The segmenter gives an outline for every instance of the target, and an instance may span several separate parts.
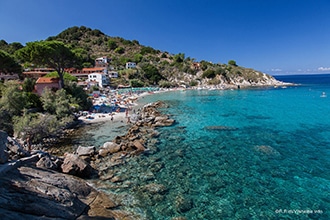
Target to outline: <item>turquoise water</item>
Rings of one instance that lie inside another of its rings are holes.
[[[123,183],[106,183],[112,191],[115,187],[116,193],[127,193],[124,204],[147,219],[175,219],[175,217],[183,217],[187,219],[330,219],[330,75],[322,75],[306,79],[306,76],[283,77],[278,79],[299,83],[303,81],[303,85],[284,88],[260,88],[245,90],[212,91],[204,90],[168,92],[145,97],[140,101],[146,103],[163,99],[170,107],[161,110],[175,119],[177,123],[173,126],[159,129],[160,135],[151,153],[134,158],[116,172],[128,180]],[[160,185],[163,189],[152,193],[145,189],[152,184]],[[323,91],[329,97],[321,97]],[[127,195],[134,195],[133,199]]]

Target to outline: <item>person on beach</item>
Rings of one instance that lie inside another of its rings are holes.
[[[32,141],[30,136],[29,135],[26,139],[26,143],[28,152],[31,152],[32,148]]]
[[[126,119],[128,116],[128,107],[125,111],[126,115]]]

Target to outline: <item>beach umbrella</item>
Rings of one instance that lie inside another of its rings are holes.
[[[94,104],[93,109],[98,110],[100,109],[100,105],[95,105]]]

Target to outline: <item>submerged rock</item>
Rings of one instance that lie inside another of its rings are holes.
[[[161,184],[152,183],[145,185],[143,188],[143,190],[148,192],[152,194],[164,194],[166,191],[167,190],[165,186]]]
[[[269,156],[273,156],[277,157],[281,155],[277,150],[270,146],[264,145],[259,145],[261,146],[256,146],[255,145],[254,150],[263,155]]]
[[[225,126],[205,126],[204,129],[207,130],[223,131],[233,131],[238,130],[238,128]]]
[[[193,209],[193,203],[191,199],[182,195],[178,195],[177,197],[176,195],[175,204],[176,208],[178,212],[186,212],[190,210],[192,207]]]

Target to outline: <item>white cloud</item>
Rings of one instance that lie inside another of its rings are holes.
[[[330,67],[319,67],[318,70],[321,71],[330,71]]]
[[[272,72],[281,72],[282,70],[283,69],[276,68],[275,69],[271,69]]]

